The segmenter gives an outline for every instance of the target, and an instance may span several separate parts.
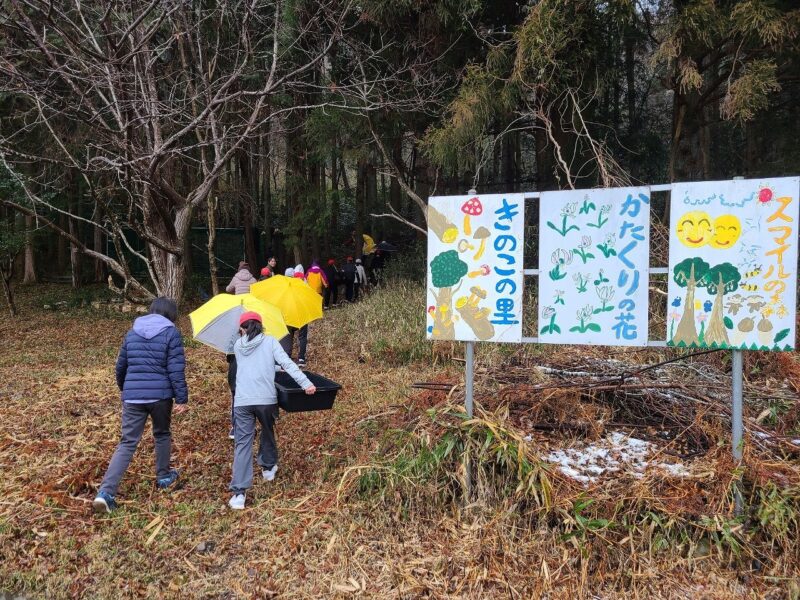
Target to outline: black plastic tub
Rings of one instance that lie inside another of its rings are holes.
[[[323,410],[328,410],[332,408],[337,393],[341,385],[318,374],[308,371],[303,371],[316,388],[316,393],[308,396],[288,373],[281,371],[276,372],[275,383],[279,407],[288,412],[299,412]]]

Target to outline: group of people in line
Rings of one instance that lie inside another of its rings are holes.
[[[367,291],[370,284],[375,285],[383,265],[383,258],[379,253],[373,258],[372,271],[372,277],[368,278],[365,267],[361,258],[346,257],[345,262],[340,268],[334,258],[329,259],[323,268],[317,259],[313,260],[310,266],[306,272],[301,264],[285,269],[284,276],[303,278],[310,287],[323,297],[323,307],[327,309],[339,305],[340,288],[344,287],[344,302],[354,302]],[[240,263],[239,270],[226,291],[233,292],[241,282],[247,281],[249,285],[256,281],[246,263]],[[260,280],[266,279],[278,273],[277,268],[277,260],[271,256],[266,266],[260,270]]]
[[[122,394],[121,439],[112,457],[93,504],[95,512],[111,512],[117,508],[116,496],[119,484],[132,459],[149,417],[152,422],[155,451],[156,487],[162,490],[174,489],[179,480],[179,470],[170,467],[172,413],[179,414],[187,411],[188,391],[185,376],[185,357],[181,335],[175,325],[178,315],[177,304],[168,298],[158,298],[152,302],[148,315],[137,318],[124,338],[116,363],[116,382]],[[274,381],[276,365],[288,373],[307,394],[314,394],[317,389],[275,338],[264,333],[261,316],[254,312],[244,312],[239,319],[238,337],[233,346],[232,416],[234,448],[229,506],[235,510],[244,509],[247,490],[253,486],[252,449],[257,421],[262,426],[257,460],[264,481],[274,481],[278,469],[278,452],[274,434],[274,422],[278,415],[277,394]]]
[[[152,422],[155,451],[156,487],[162,490],[172,489],[180,479],[178,470],[170,467],[172,413],[179,414],[187,410],[188,390],[185,378],[185,358],[181,334],[176,327],[178,312],[175,302],[167,298],[158,298],[152,302],[148,315],[137,318],[124,338],[116,363],[116,381],[122,395],[121,439],[112,457],[93,504],[96,512],[111,512],[117,507],[116,496],[120,482],[130,463],[141,439],[148,417]],[[264,481],[274,481],[278,468],[278,452],[274,434],[274,423],[278,415],[277,394],[274,381],[276,365],[288,373],[307,394],[315,394],[316,388],[301,369],[306,363],[308,325],[298,328],[288,326],[289,334],[279,341],[264,333],[260,314],[246,311],[239,320],[238,338],[228,356],[228,382],[231,392],[231,426],[229,437],[235,441],[229,507],[238,511],[245,507],[246,491],[253,486],[252,450],[256,421],[262,426],[257,460]],[[331,258],[323,269],[315,259],[306,272],[301,264],[285,269],[284,276],[301,279],[323,297],[323,307],[328,308],[338,305],[340,286],[344,286],[346,302],[355,302],[369,283],[362,261],[348,256],[341,270]],[[226,288],[227,293],[247,294],[257,280],[244,260]],[[273,256],[259,273],[262,280],[278,274],[276,260]],[[295,334],[298,339],[298,364],[291,359]],[[377,278],[383,263],[381,257],[378,268],[373,259],[373,272]]]

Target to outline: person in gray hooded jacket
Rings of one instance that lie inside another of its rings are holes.
[[[253,475],[252,452],[256,419],[261,425],[261,436],[257,460],[262,470],[263,479],[271,482],[277,473],[278,456],[273,429],[278,412],[277,395],[275,384],[275,363],[279,364],[308,394],[316,393],[316,388],[284,351],[276,339],[262,334],[262,324],[260,314],[253,312],[245,312],[240,317],[240,338],[233,344],[237,365],[234,404],[234,454],[232,480],[230,486],[232,495],[228,505],[236,511],[244,508],[246,490],[252,486]]]

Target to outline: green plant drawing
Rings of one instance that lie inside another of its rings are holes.
[[[550,280],[556,281],[566,277],[566,270],[562,270],[562,268],[570,265],[573,260],[573,253],[571,250],[557,249],[551,255],[551,263],[555,265],[554,268],[549,271]]]
[[[605,242],[602,244],[598,244],[597,247],[603,254],[605,258],[609,258],[611,256],[615,256],[618,254],[614,248],[616,241],[616,234],[608,234],[605,239]]]
[[[543,309],[542,314],[542,319],[545,321],[549,320],[548,324],[541,328],[540,334],[555,333],[561,333],[561,329],[555,322],[557,314],[555,308],[548,306]]]
[[[609,279],[605,277],[602,269],[599,270],[598,278],[593,281],[594,286],[598,286],[604,283],[609,283]]]
[[[597,217],[597,223],[588,223],[587,226],[599,229],[603,227],[608,221],[607,215],[608,215],[611,209],[611,205],[602,205]]]
[[[574,326],[570,328],[570,332],[586,333],[587,331],[600,332],[602,327],[596,323],[592,323],[591,319],[595,311],[593,305],[588,305],[576,312],[579,321],[580,321],[579,325]]]
[[[600,308],[593,310],[594,314],[599,314],[603,312],[614,311],[614,306],[608,304],[615,294],[615,289],[611,286],[596,286],[596,292],[602,304]]]
[[[573,276],[573,280],[576,284],[578,293],[582,293],[587,291],[587,285],[592,275],[587,273],[587,274],[575,273]]]
[[[589,259],[595,258],[595,255],[587,250],[591,247],[592,241],[591,237],[587,236],[582,236],[581,241],[578,245],[578,248],[574,249],[574,253],[580,257],[585,265]]]
[[[577,203],[569,203],[563,207],[561,211],[562,221],[560,228],[550,221],[546,224],[552,229],[557,232],[563,237],[572,230],[579,230],[578,226],[574,224],[567,226],[567,222],[568,218],[575,218],[578,208]]]
[[[588,215],[591,210],[596,210],[596,207],[594,203],[590,202],[588,195],[586,195],[583,201],[583,203],[579,211],[579,214],[586,214]]]

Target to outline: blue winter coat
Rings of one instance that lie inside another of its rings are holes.
[[[122,401],[132,403],[148,403],[166,399],[175,398],[177,404],[185,404],[189,398],[185,378],[185,358],[181,335],[170,320],[158,314],[150,314],[136,319],[132,328],[125,336],[116,364],[116,381],[122,392]]]

